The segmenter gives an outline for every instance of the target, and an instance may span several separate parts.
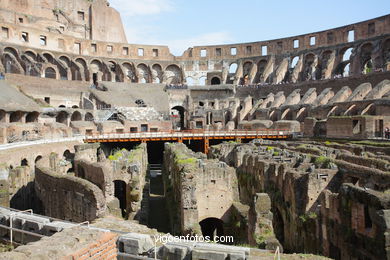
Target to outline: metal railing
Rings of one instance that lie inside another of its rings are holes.
[[[283,136],[290,135],[293,133],[286,129],[277,129],[273,130],[269,129],[262,130],[256,130],[252,131],[242,130],[218,131],[208,130],[198,130],[168,131],[142,132],[103,133],[97,134],[92,134],[85,137],[85,140],[106,139],[125,139],[160,138],[196,138],[219,137],[237,137],[254,136],[258,137],[265,136],[263,137],[272,136]]]

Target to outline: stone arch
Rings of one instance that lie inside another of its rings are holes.
[[[235,62],[234,62],[230,64],[229,67],[229,74],[236,74],[238,68],[238,64]]]
[[[50,64],[54,64],[54,55],[52,53],[48,52],[43,52],[42,55],[45,59],[45,62],[52,63]]]
[[[28,50],[29,51],[25,51],[21,56],[22,63],[25,69],[26,73],[26,75],[31,76],[41,77],[41,69],[37,66],[38,62],[38,58],[39,56],[34,51]]]
[[[43,159],[42,155],[38,155],[38,157],[37,155],[34,161],[35,165],[41,160]]]
[[[390,69],[390,38],[389,38],[384,41],[382,49],[384,65],[384,69],[389,71]]]
[[[361,115],[376,115],[376,109],[374,104],[372,103],[368,105],[362,110]]]
[[[19,62],[19,54],[17,50],[11,47],[5,47],[3,53],[3,55],[1,59],[5,70],[5,73],[23,74],[26,72],[25,71]]]
[[[327,117],[331,117],[329,116],[335,115],[336,111],[338,108],[338,106],[334,106],[328,111],[327,116]]]
[[[81,57],[79,57],[75,59],[74,63],[77,64],[77,65],[80,70],[80,79],[78,80],[84,80],[88,81],[90,80],[88,67],[87,63],[85,59]]]
[[[71,121],[80,121],[82,120],[82,116],[80,112],[78,111],[74,111],[72,115],[71,116]]]
[[[94,121],[94,117],[92,113],[88,112],[85,114],[84,120],[87,121]]]
[[[221,79],[218,77],[216,76],[212,78],[211,81],[211,85],[220,85],[221,83]]]
[[[186,84],[189,86],[193,86],[195,81],[193,77],[188,76],[187,78],[186,76]]]
[[[166,67],[164,74],[164,79],[165,83],[170,84],[181,84],[183,80],[182,72],[179,66],[172,64]]]
[[[344,116],[353,116],[358,114],[358,112],[356,104],[352,104],[354,105],[349,106],[347,110],[344,112]]]
[[[26,115],[26,123],[38,122],[39,112],[33,111],[35,112],[31,112]]]
[[[251,77],[251,73],[253,66],[254,65],[252,61],[246,61],[243,65],[243,77],[242,81],[243,85],[248,85],[250,83]]]
[[[302,72],[302,81],[315,79],[315,67],[316,55],[313,53],[309,53],[305,55],[303,61],[304,62],[304,66]]]
[[[266,67],[268,63],[269,62],[265,59],[261,59],[257,64],[257,71],[254,82],[257,83],[266,81],[265,80],[263,76],[266,68]]]
[[[306,107],[302,107],[302,109],[301,107],[296,115],[296,119],[294,119],[300,122],[304,122],[305,119],[308,115],[308,109]]]
[[[178,111],[179,120],[172,120],[175,122],[176,126],[176,127],[180,127],[180,131],[181,130],[185,129],[186,125],[186,111],[184,107],[182,106],[176,106],[171,109],[171,110],[175,110]],[[173,113],[172,116],[174,116],[175,115]],[[174,118],[176,117],[172,117]]]
[[[27,159],[25,158],[21,160],[21,166],[29,166],[29,163]]]
[[[152,77],[153,83],[161,83],[163,80],[163,75],[162,66],[159,64],[154,64],[152,67]]]
[[[18,122],[22,122],[22,118],[24,113],[20,111],[14,111],[16,112],[12,112],[10,115],[10,123]]]
[[[109,70],[111,75],[111,81],[116,82],[124,82],[124,74],[120,67],[115,61],[111,60],[106,64],[109,66]]]
[[[360,48],[360,63],[361,65],[360,70],[365,74],[370,73],[375,67],[372,59],[373,45],[371,42],[366,42],[368,43],[364,43]]]
[[[56,118],[56,122],[64,124],[67,124],[68,119],[69,115],[66,111],[61,111],[57,114]]]
[[[282,113],[281,118],[281,120],[293,120],[292,112],[290,108],[285,109]]]
[[[215,239],[215,235],[220,237],[223,236],[224,236],[224,224],[222,220],[218,218],[210,217],[208,218],[206,218],[199,222],[199,224],[201,228],[202,235],[205,237],[209,237],[212,241],[213,240]]]
[[[56,69],[52,67],[47,67],[44,71],[44,77],[47,78],[56,79],[58,78],[57,74],[58,76]]]
[[[350,60],[352,55],[353,49],[352,47],[347,47],[343,48],[340,52],[340,57],[342,57],[341,61],[348,61]]]
[[[139,64],[138,63],[137,67],[138,83],[150,83],[150,80],[151,74],[147,65],[143,63]]]
[[[24,51],[23,55],[25,55],[29,57],[34,60],[37,60],[37,54],[34,50],[28,49]]]
[[[317,66],[316,79],[324,79],[326,75],[326,69],[328,68],[328,64],[332,56],[333,51],[331,50],[325,50],[321,53],[320,57],[320,61],[319,59]],[[332,70],[332,68],[329,69]]]
[[[133,83],[139,82],[138,81],[138,77],[137,79],[136,71],[133,64],[126,62],[122,64],[122,65],[124,69],[124,74],[127,80],[128,80]]]
[[[205,76],[203,76],[199,78],[199,85],[204,86],[206,85],[207,81],[207,77]]]
[[[269,117],[270,120],[276,122],[274,121],[278,121],[278,116],[276,110],[274,110],[270,112]]]

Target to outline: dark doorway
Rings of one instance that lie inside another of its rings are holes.
[[[97,85],[97,73],[93,73],[93,83],[96,87]]]
[[[115,180],[114,182],[115,190],[114,194],[115,196],[119,201],[120,206],[123,218],[124,216],[125,218],[126,210],[126,183],[123,181],[119,180]]]
[[[215,236],[219,236],[219,237],[224,235],[223,225],[223,221],[217,218],[207,218],[198,223],[201,225],[202,236],[206,237],[208,236],[211,240],[214,240]]]
[[[176,110],[178,112],[176,113],[173,111],[173,112],[171,116],[172,118],[173,128],[178,130],[179,127],[181,131],[185,129],[185,111],[184,107],[180,106],[176,106],[171,109],[171,110]]]
[[[211,80],[211,85],[220,85],[221,84],[221,80],[217,77],[213,77]]]

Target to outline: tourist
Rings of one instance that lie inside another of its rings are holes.
[[[390,131],[389,127],[386,127],[385,130],[385,139],[390,139]]]
[[[4,80],[5,78],[4,73],[2,72],[0,72],[0,80]]]

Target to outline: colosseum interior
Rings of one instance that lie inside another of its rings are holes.
[[[274,40],[235,44],[190,47],[180,56],[172,55],[168,46],[128,44],[120,14],[105,0],[0,0],[0,259],[124,259],[209,260],[283,259],[390,260],[390,142],[390,27],[390,15],[323,31]],[[208,237],[216,243],[167,239],[181,237]]]

